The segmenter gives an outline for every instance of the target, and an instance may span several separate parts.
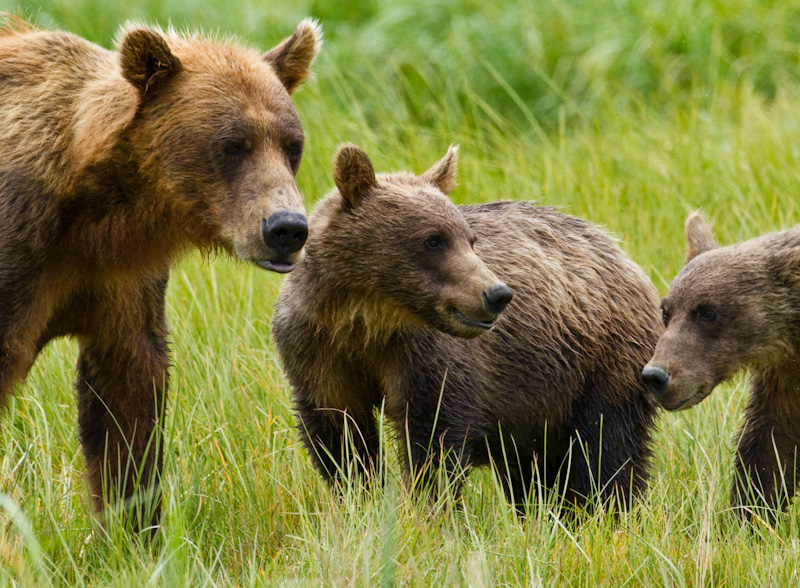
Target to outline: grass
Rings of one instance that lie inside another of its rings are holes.
[[[750,530],[728,513],[733,437],[740,423],[747,392],[745,377],[723,386],[697,409],[660,417],[650,487],[643,501],[618,519],[599,511],[578,528],[567,527],[553,515],[552,503],[542,499],[527,522],[517,520],[490,471],[475,471],[466,484],[463,509],[429,508],[407,499],[390,431],[384,431],[386,485],[366,493],[353,486],[337,497],[316,474],[295,435],[289,387],[281,374],[270,337],[270,316],[282,279],[230,261],[189,256],[172,273],[168,302],[174,365],[166,426],[164,533],[149,549],[112,530],[105,538],[93,522],[76,433],[76,408],[72,390],[76,345],[66,340],[49,345],[4,412],[0,440],[0,586],[508,585],[551,586],[681,586],[798,585],[799,525],[796,505],[774,528],[759,522]],[[122,20],[136,18],[234,33],[266,49],[308,14],[319,16],[328,36],[314,81],[295,96],[309,146],[297,180],[309,207],[331,187],[330,160],[337,144],[348,139],[366,148],[378,169],[426,170],[453,143],[461,143],[460,185],[452,196],[458,203],[533,198],[607,227],[664,293],[684,258],[683,220],[690,210],[705,209],[722,243],[729,243],[800,223],[800,91],[796,8],[753,0],[650,2],[544,1],[534,13],[525,3],[429,2],[298,2],[282,7],[253,2],[144,1],[135,6],[84,0],[49,0],[25,5],[0,0],[0,9],[26,12],[45,26],[65,28],[108,46]]]

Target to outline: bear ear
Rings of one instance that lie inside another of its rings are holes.
[[[152,89],[179,71],[181,67],[180,59],[173,55],[164,37],[152,30],[141,28],[135,28],[127,31],[120,44],[120,54],[122,73],[125,78],[138,89],[143,98]]]
[[[687,219],[685,225],[685,231],[687,239],[687,249],[685,263],[689,262],[698,255],[705,252],[720,247],[714,237],[711,228],[699,212],[695,211]]]
[[[350,144],[344,144],[338,150],[334,158],[333,169],[333,175],[336,186],[349,208],[355,208],[370,191],[378,186],[373,166],[367,154],[357,146]]]
[[[421,176],[424,181],[431,184],[447,195],[455,188],[459,146],[457,145],[451,145],[444,157]]]
[[[277,76],[288,92],[292,94],[303,81],[309,77],[311,64],[318,53],[321,46],[322,38],[321,27],[314,19],[305,19],[297,27],[292,35],[264,54],[263,58],[272,66]]]
[[[773,254],[772,259],[772,266],[779,280],[787,285],[790,289],[796,289],[800,288],[800,247],[794,247],[779,251]]]

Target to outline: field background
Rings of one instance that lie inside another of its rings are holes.
[[[0,10],[22,13],[44,27],[64,28],[110,48],[120,24],[129,19],[218,31],[267,50],[308,14],[319,19],[326,33],[323,51],[315,65],[316,78],[295,96],[307,138],[307,151],[297,179],[309,207],[331,187],[330,161],[338,143],[348,140],[365,147],[379,170],[406,169],[422,172],[456,142],[461,145],[460,185],[452,195],[458,203],[531,198],[607,227],[664,293],[684,258],[683,220],[690,210],[703,208],[722,242],[729,243],[800,223],[800,4],[763,0],[558,0],[491,2],[468,0],[221,1],[155,0],[128,3],[99,0],[0,1]],[[223,258],[205,260],[193,255],[175,267],[168,297],[174,364],[166,443],[163,539],[148,549],[115,532],[105,539],[93,523],[76,431],[76,408],[71,386],[77,347],[63,340],[48,347],[2,416],[0,441],[0,586],[430,586],[798,586],[799,512],[796,506],[774,526],[743,527],[728,512],[733,436],[741,420],[747,390],[744,377],[719,388],[705,403],[686,413],[662,415],[656,437],[651,486],[643,502],[617,520],[600,511],[579,528],[564,527],[545,500],[524,524],[515,517],[490,471],[477,471],[466,483],[464,509],[437,512],[407,499],[388,432],[385,487],[366,495],[354,487],[336,497],[317,476],[296,438],[288,385],[282,376],[270,337],[271,314],[282,278]]]

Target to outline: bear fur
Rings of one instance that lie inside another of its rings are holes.
[[[274,271],[288,271],[299,258],[307,230],[302,199],[294,179],[303,149],[303,130],[289,95],[307,75],[319,45],[319,32],[312,21],[303,21],[291,36],[265,54],[228,42],[131,25],[121,33],[118,52],[109,51],[68,33],[39,30],[12,16],[0,28],[0,261],[0,401],[8,397],[15,383],[26,376],[40,350],[54,337],[75,336],[80,344],[77,379],[79,432],[95,508],[122,498],[129,505],[139,480],[148,486],[150,514],[137,522],[143,526],[157,520],[159,500],[157,488],[162,456],[154,437],[165,403],[169,361],[164,305],[170,262],[189,248],[220,249]],[[290,226],[282,241],[269,230],[276,223]]]
[[[455,207],[446,196],[455,185],[456,153],[454,149],[420,177],[401,172],[376,176],[367,155],[353,146],[342,147],[334,159],[335,190],[322,200],[310,218],[310,235],[304,260],[286,280],[276,304],[272,332],[294,395],[301,437],[321,475],[333,482],[348,471],[373,472],[379,449],[375,408],[381,408],[399,436],[408,472],[425,477],[442,464],[449,475],[494,462],[509,499],[521,508],[533,481],[563,490],[571,502],[581,505],[593,497],[626,499],[645,488],[655,407],[639,377],[661,331],[657,291],[645,275],[604,232],[586,222],[528,202],[503,202]],[[513,299],[501,315],[481,317],[481,293],[498,279],[513,290]],[[429,250],[430,239],[443,243],[442,250]]]
[[[730,497],[735,507],[771,507],[764,514],[771,518],[794,495],[797,482],[797,453],[800,446],[800,227],[759,237],[733,246],[720,247],[715,240],[710,227],[697,212],[687,218],[686,231],[688,240],[687,263],[674,280],[662,306],[666,328],[643,375],[654,395],[666,410],[684,410],[702,401],[716,386],[744,368],[750,370],[750,394],[743,426],[740,432],[735,463],[736,477]],[[738,508],[740,513],[750,517],[752,509]]]

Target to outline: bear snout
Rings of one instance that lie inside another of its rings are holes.
[[[513,292],[507,285],[500,283],[491,287],[482,294],[483,301],[485,309],[492,315],[499,315],[506,307],[513,297]]]
[[[642,372],[641,377],[651,394],[658,398],[662,396],[666,391],[670,378],[670,376],[662,367],[646,365]]]
[[[262,218],[262,233],[265,244],[273,250],[278,257],[286,257],[290,254],[298,252],[305,244],[308,234],[308,224],[304,214],[282,210],[271,215],[268,219]]]

